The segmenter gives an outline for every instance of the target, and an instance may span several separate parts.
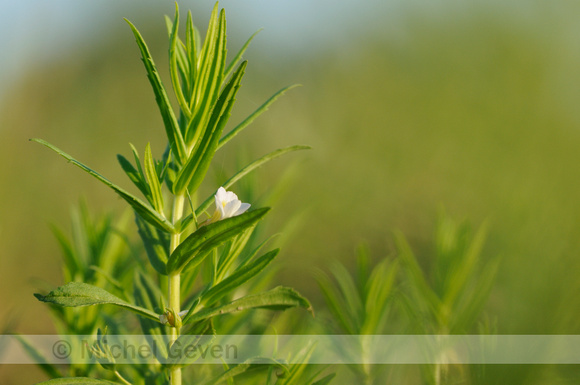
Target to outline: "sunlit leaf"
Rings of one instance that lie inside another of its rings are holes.
[[[295,307],[301,307],[306,309],[311,312],[313,311],[309,301],[293,289],[280,286],[269,291],[240,298],[228,304],[222,306],[211,308],[205,308],[193,314],[188,314],[183,321],[184,323],[194,323],[209,318],[229,313],[255,308],[261,308],[275,310],[283,310]]]
[[[185,143],[176,118],[170,103],[168,97],[148,48],[140,33],[131,22],[125,19],[133,32],[142,55],[142,59],[146,69],[149,80],[153,89],[158,107],[162,116],[167,136],[172,148],[180,160],[186,159],[186,150]]]
[[[159,319],[159,315],[151,311],[129,303],[117,297],[105,290],[92,285],[80,282],[71,282],[52,291],[46,295],[35,294],[35,297],[42,302],[53,303],[60,306],[69,307],[88,306],[102,304],[111,304],[126,308],[146,317],[157,320]]]
[[[211,305],[258,274],[275,258],[279,251],[279,249],[275,249],[265,254],[251,263],[239,269],[215,286],[210,289],[207,293],[202,296],[202,301],[206,306]]]
[[[269,208],[261,208],[256,210],[250,211],[234,217],[221,220],[206,226],[202,226],[184,240],[175,250],[169,258],[167,265],[167,274],[180,271],[188,264],[193,267],[203,261],[198,257],[204,255],[204,252],[209,250],[234,237],[255,224],[266,214]]]
[[[151,152],[151,148],[149,143],[148,143],[145,150],[144,159],[144,166],[145,172],[150,189],[151,193],[151,202],[156,211],[162,215],[164,207],[163,197],[161,189],[161,185],[159,181],[159,176],[157,175],[156,166]]]

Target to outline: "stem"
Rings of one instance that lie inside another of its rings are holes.
[[[123,382],[124,384],[129,385],[133,385],[125,379],[119,372],[115,370],[114,372],[116,376],[117,376],[119,380]]]
[[[168,292],[169,296],[169,308],[173,310],[176,315],[180,312],[180,272],[169,274],[169,288]],[[183,213],[184,199],[184,195],[179,195],[174,197],[172,219],[174,226],[181,218]],[[180,368],[170,369],[170,385],[182,385],[181,372]],[[171,234],[170,253],[171,253],[176,249],[180,242],[180,233]],[[178,339],[180,331],[174,327],[171,330],[171,345]]]

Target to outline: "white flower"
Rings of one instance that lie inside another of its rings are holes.
[[[243,213],[249,209],[251,205],[248,203],[242,203],[238,198],[236,194],[230,191],[226,191],[223,187],[220,187],[215,195],[215,202],[216,208],[215,212],[210,221],[212,223],[224,219],[232,217],[239,215]]]

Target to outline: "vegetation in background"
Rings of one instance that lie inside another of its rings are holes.
[[[450,13],[439,20],[410,13],[396,33],[377,28],[375,35],[356,41],[356,55],[345,55],[345,51],[295,58],[289,63],[261,67],[258,60],[246,88],[247,100],[260,100],[275,89],[270,80],[284,78],[305,84],[298,95],[293,95],[255,123],[254,131],[241,138],[249,151],[298,139],[315,147],[287,195],[291,198],[270,215],[271,224],[310,206],[294,236],[301,241],[288,244],[277,261],[285,265],[275,280],[294,285],[311,299],[322,318],[324,300],[313,279],[305,279],[294,266],[306,263],[327,269],[330,256],[342,259],[348,269],[352,264],[351,246],[366,238],[374,255],[396,254],[397,247],[388,235],[393,228],[402,230],[420,266],[432,266],[431,230],[436,220],[436,207],[442,203],[454,217],[466,217],[476,224],[489,217],[489,232],[482,260],[502,255],[502,262],[486,308],[499,333],[532,334],[578,334],[580,247],[578,240],[580,210],[576,197],[580,194],[578,116],[570,107],[570,92],[578,81],[577,59],[564,43],[565,35],[528,28],[502,14],[476,10],[460,15]],[[128,60],[121,67],[117,58],[131,57],[128,38],[125,46],[119,40],[98,52],[40,71],[12,93],[0,115],[2,127],[21,127],[0,140],[1,177],[19,189],[1,189],[3,254],[21,258],[2,258],[3,271],[14,271],[13,277],[26,275],[13,260],[28,261],[29,276],[59,275],[53,259],[58,251],[43,223],[50,219],[64,220],[66,203],[77,199],[78,191],[88,191],[88,201],[102,207],[106,191],[83,186],[93,181],[75,180],[75,187],[64,189],[49,182],[53,177],[61,178],[62,162],[48,157],[26,144],[28,137],[41,136],[76,150],[113,180],[122,180],[112,159],[108,164],[103,150],[122,153],[135,131],[153,139],[159,123],[142,76],[142,70]],[[487,383],[535,384],[556,382],[575,383],[578,377],[577,368],[520,365],[490,367],[486,372]],[[22,330],[48,330],[32,321],[37,305],[21,293],[30,292],[30,283],[7,279],[0,289],[22,304]],[[275,166],[262,171],[253,196],[259,197],[281,170]],[[233,159],[220,157],[216,173],[232,168]],[[23,228],[35,234],[35,244],[19,240]],[[129,103],[125,88],[138,91],[136,103]],[[250,112],[258,106],[240,100],[241,112]],[[17,165],[13,164],[18,154],[28,154]],[[410,377],[409,383],[421,383],[419,377]],[[137,148],[144,148],[147,142],[134,142]],[[103,52],[115,52],[114,59]],[[0,310],[4,316],[12,307]]]

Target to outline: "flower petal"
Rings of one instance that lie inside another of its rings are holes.
[[[235,213],[237,212],[240,207],[242,203],[240,200],[236,199],[227,203],[225,207],[224,208],[224,217],[229,218],[236,215]]]
[[[241,203],[240,207],[238,209],[233,215],[234,216],[240,215],[241,214],[248,210],[251,206],[251,204],[247,203]]]

